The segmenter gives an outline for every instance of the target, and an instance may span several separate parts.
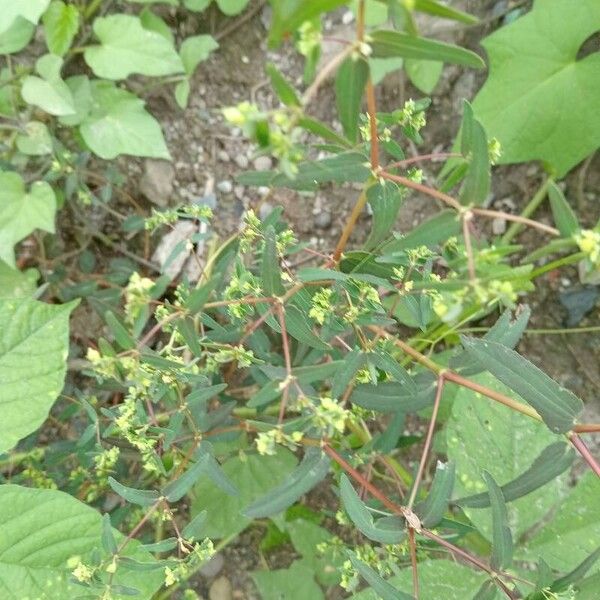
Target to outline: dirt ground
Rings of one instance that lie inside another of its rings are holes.
[[[218,109],[250,98],[266,107],[275,106],[264,71],[265,62],[272,61],[293,81],[299,81],[303,64],[289,48],[277,53],[267,51],[265,41],[269,10],[265,6],[248,21],[221,39],[219,49],[208,62],[201,65],[194,77],[189,108],[183,111],[176,106],[170,90],[158,89],[149,97],[148,108],[162,122],[175,167],[173,203],[190,201],[203,195],[207,181],[214,179],[216,187],[215,229],[223,236],[236,232],[245,209],[260,206],[261,198],[259,191],[237,185],[234,178],[248,164],[251,169],[254,156],[251,147],[223,123]],[[586,401],[586,421],[600,420],[600,336],[593,333],[538,335],[531,331],[522,342],[519,350]],[[333,247],[357,195],[356,189],[346,187],[324,189],[312,195],[277,190],[268,202],[285,207],[285,216],[299,236],[311,240],[326,251]],[[458,125],[462,98],[472,99],[485,79],[486,73],[473,73],[454,67],[445,67],[442,79],[434,91],[421,153],[449,150]],[[257,530],[249,530],[224,551],[222,565],[196,581],[198,591],[207,597],[215,577],[226,577],[232,585],[231,595],[211,598],[251,600],[257,597],[248,573],[267,564],[272,568],[288,566],[294,555],[290,547],[273,555],[262,556],[256,552]],[[560,292],[579,286],[576,268],[550,273],[539,280],[536,292],[526,299],[532,308],[532,329],[561,329],[564,325],[566,313],[559,300]],[[518,213],[535,192],[542,178],[542,171],[538,166],[530,164],[495,168],[491,204]],[[597,155],[585,168],[576,168],[566,181],[567,197],[576,199],[579,214],[586,225],[593,225],[600,215],[600,159]],[[498,26],[509,2],[490,0],[469,0],[461,3],[466,9],[482,18],[483,24],[468,30],[446,24],[441,36],[483,52],[477,41]],[[409,98],[423,96],[401,76],[396,74],[388,77],[377,92],[380,110],[396,108]],[[436,204],[426,197],[410,196],[401,210],[397,230],[405,232],[437,210]],[[180,35],[222,31],[230,22],[214,14],[208,22],[195,15],[174,25]],[[120,165],[127,174],[125,188],[143,207],[148,206],[138,190],[144,162],[126,159]],[[331,86],[326,85],[311,106],[312,115],[329,122],[333,121],[335,104]],[[353,25],[343,25],[341,13],[327,18],[325,35],[343,35],[340,31]],[[371,223],[366,213],[361,219],[351,241],[355,244],[366,237]],[[577,325],[582,326],[600,325],[597,307]],[[518,239],[528,247],[539,243],[538,234],[528,232]],[[426,171],[427,179],[433,184],[435,172],[441,165],[433,164]],[[548,212],[543,208],[535,217],[550,223]],[[490,234],[490,222],[480,223],[481,234]],[[83,317],[81,335],[85,336],[89,322]]]

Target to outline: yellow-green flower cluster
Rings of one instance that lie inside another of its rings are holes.
[[[333,293],[333,290],[329,288],[323,288],[314,294],[311,301],[312,306],[309,312],[309,317],[322,326],[328,315],[332,309],[332,305],[331,301]]]
[[[146,277],[142,277],[135,271],[131,276],[125,290],[125,309],[126,321],[131,324],[135,322],[144,308],[146,308],[151,299],[150,292],[154,286],[154,281]]]
[[[398,125],[410,128],[417,132],[426,125],[426,121],[425,112],[418,109],[413,99],[409,99],[405,103],[403,108],[394,112],[394,116]]]
[[[320,398],[320,403],[314,408],[314,423],[328,436],[332,435],[336,432],[340,433],[344,432],[347,420],[351,417],[351,413],[330,397],[325,396]]]
[[[581,251],[586,254],[587,259],[596,266],[600,266],[600,232],[588,229],[586,230],[582,230],[574,236],[575,241],[578,245]]]
[[[299,431],[296,431],[289,435],[285,433],[279,428],[275,428],[268,431],[259,433],[255,441],[256,447],[259,454],[264,455],[275,455],[277,444],[282,445],[292,450],[294,450],[303,437],[303,433]]]
[[[234,275],[224,292],[224,298],[230,301],[239,300],[251,296],[257,297],[261,295],[262,291],[259,281],[250,271],[243,270]],[[231,317],[235,319],[244,319],[255,311],[252,304],[241,302],[237,302],[228,305],[227,309]]]

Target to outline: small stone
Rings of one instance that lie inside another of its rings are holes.
[[[500,217],[497,217],[492,220],[492,233],[495,235],[501,235],[505,233],[506,229],[506,220]]]
[[[224,180],[217,183],[217,189],[221,192],[225,194],[227,194],[231,193],[233,189],[233,185],[231,181],[227,180]]]
[[[219,150],[217,154],[219,160],[223,162],[228,162],[230,161],[230,157],[228,153],[224,150]]]
[[[242,200],[243,199],[245,190],[243,186],[234,186],[234,195],[238,200]]]
[[[232,600],[232,586],[229,580],[225,577],[221,576],[213,582],[209,590],[209,600]]]
[[[348,9],[342,16],[342,22],[344,25],[348,25],[353,22],[354,18],[354,14],[350,11]]]
[[[167,207],[173,191],[175,175],[175,170],[169,161],[152,159],[146,159],[144,162],[144,172],[140,180],[139,188],[141,193],[151,202],[161,207]]]
[[[259,217],[261,221],[264,221],[270,214],[273,210],[274,207],[268,202],[264,202],[260,205],[259,210]]]
[[[330,213],[326,212],[321,212],[315,216],[314,221],[315,227],[322,229],[327,229],[331,225],[332,219]]]
[[[242,169],[247,169],[249,164],[248,158],[243,154],[237,154],[234,159],[238,167]]]
[[[224,558],[221,553],[217,553],[206,563],[201,567],[200,571],[201,575],[208,579],[211,579],[217,576],[222,569],[224,565]]]
[[[258,171],[264,171],[268,170],[272,168],[272,161],[271,157],[267,156],[258,156],[253,162],[254,169]]]

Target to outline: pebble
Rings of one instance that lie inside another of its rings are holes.
[[[247,169],[249,164],[248,158],[243,154],[236,154],[235,159],[234,158],[236,165],[242,169]]]
[[[264,171],[268,170],[272,168],[272,161],[271,157],[267,156],[258,156],[253,162],[254,169],[258,171]]]
[[[141,193],[151,202],[161,207],[167,207],[173,191],[175,175],[175,170],[173,166],[169,161],[152,159],[146,159],[144,162],[144,172],[140,180],[139,188]]]
[[[239,185],[234,187],[234,195],[238,200],[242,200],[243,199],[245,190],[243,186]]]
[[[231,193],[233,189],[233,185],[231,181],[227,180],[224,180],[217,183],[217,189],[221,192],[225,194],[227,194]]]
[[[259,208],[259,216],[260,220],[264,221],[269,215],[273,210],[274,207],[268,202],[262,202]]]
[[[354,21],[354,15],[351,11],[347,10],[342,16],[342,22],[344,25],[348,25]]]
[[[201,567],[200,571],[201,575],[208,579],[211,579],[217,576],[222,569],[224,565],[224,558],[221,553],[217,553],[205,564]]]
[[[505,233],[506,229],[506,220],[500,217],[497,217],[492,220],[492,233],[495,235],[501,235]]]
[[[230,161],[230,157],[228,153],[224,150],[219,150],[217,155],[219,160],[223,162],[228,162]]]
[[[331,226],[332,219],[330,213],[326,212],[321,212],[315,216],[314,221],[315,227],[322,229],[326,229]]]
[[[209,590],[209,600],[232,600],[232,586],[229,580],[225,577],[221,576],[213,582]]]

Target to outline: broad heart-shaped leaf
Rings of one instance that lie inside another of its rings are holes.
[[[49,184],[45,182],[37,182],[32,185],[29,193],[26,192],[23,180],[19,174],[12,172],[0,172],[0,259],[4,261],[10,266],[15,267],[14,245],[39,228],[51,233],[55,231],[54,220],[56,205],[55,195]]]
[[[25,125],[25,134],[18,135],[16,141],[19,151],[26,155],[35,156],[39,156],[51,153],[53,148],[51,135],[47,127],[44,123],[37,121],[31,121]]]
[[[484,574],[465,565],[447,560],[427,560],[418,563],[418,568],[420,588],[419,600],[467,600],[473,596],[486,577]],[[399,575],[393,576],[388,581],[400,590],[412,590],[412,570],[408,568],[402,570]],[[379,600],[379,596],[371,589],[367,589],[352,596],[350,600]]]
[[[139,18],[132,15],[116,14],[105,17],[99,17],[94,20],[93,31],[102,44],[86,48],[84,55],[85,60],[95,74],[99,77],[116,80],[125,78],[132,73],[136,73],[149,76],[160,76],[184,72],[184,65],[172,44],[159,33],[144,28]]]
[[[26,19],[18,16],[6,30],[0,32],[0,54],[9,54],[18,52],[25,48],[32,38],[35,31],[35,25]]]
[[[248,4],[249,0],[215,0],[220,10],[225,14],[229,16],[233,16],[239,14],[245,9]]]
[[[132,94],[115,86],[111,81],[92,81],[89,88],[91,96],[91,109],[80,125],[80,131],[85,142],[95,154],[106,160],[110,160],[121,154],[158,158],[170,159],[170,155],[165,143],[159,123],[144,109],[144,102]]]
[[[50,305],[30,299],[15,300],[0,300],[0,406],[2,417],[0,424],[0,453],[11,449],[19,440],[37,429],[45,420],[52,405],[63,387],[68,349],[68,318],[77,302],[61,305]]]
[[[498,30],[482,42],[490,58],[490,76],[473,102],[473,107],[490,137],[495,137],[501,142],[503,152],[499,162],[508,163],[542,160],[548,162],[560,178],[600,145],[600,116],[595,108],[600,97],[600,52],[595,52],[577,61],[578,51],[587,38],[600,29],[600,4],[595,0],[579,0],[575,6],[568,0],[536,0],[532,11],[511,24]]]
[[[22,600],[26,598],[49,600],[64,600],[77,597],[85,593],[85,589],[70,582],[73,568],[72,559],[78,557],[86,564],[90,563],[90,554],[101,547],[102,525],[101,515],[92,508],[63,492],[43,489],[32,489],[14,485],[1,485],[0,490],[0,527],[2,531],[0,538],[0,596],[7,600]],[[141,573],[119,568],[114,577],[115,583],[140,590],[139,598],[150,598],[163,582],[162,571]],[[135,540],[126,547],[125,554],[129,557],[146,563],[154,560],[150,554],[140,549],[139,544]],[[122,600],[126,597],[120,594],[112,596],[117,600]],[[122,539],[121,535],[115,532],[117,540]],[[106,573],[103,581],[109,580]]]
[[[359,118],[364,90],[369,76],[369,66],[366,60],[360,57],[356,58],[352,56],[344,61],[338,70],[335,81],[336,101],[339,117],[346,137],[353,143],[357,141],[359,126]]]
[[[186,74],[190,77],[193,73],[200,62],[204,61],[209,57],[210,53],[218,48],[218,44],[212,36],[208,35],[197,35],[185,39],[181,45],[180,51],[180,55]]]
[[[61,0],[54,0],[50,5],[43,17],[44,31],[48,48],[52,53],[60,56],[64,55],[69,48],[79,28],[79,12],[76,6],[71,4],[67,5]]]
[[[5,32],[13,23],[16,19],[20,17],[35,25],[48,6],[50,0],[3,0],[0,12],[0,33]]]
[[[561,386],[530,362],[513,350],[497,342],[461,336],[462,343],[467,352],[493,375],[512,390],[517,393],[535,409],[549,428],[556,433],[568,432],[573,426],[576,419],[583,409],[583,402],[571,392]]]
[[[34,269],[30,269],[24,272],[14,269],[6,264],[4,261],[0,260],[0,298],[23,298],[32,296],[36,288],[36,282],[39,277],[39,273]]]
[[[564,501],[555,512],[552,519],[538,530],[526,543],[516,551],[516,558],[537,561],[540,557],[553,568],[565,573],[573,569],[600,546],[600,480],[594,473],[586,473]]]
[[[222,466],[224,473],[238,486],[239,496],[230,496],[216,486],[208,476],[202,476],[194,487],[192,507],[192,514],[195,515],[205,509],[208,513],[208,520],[206,526],[205,535],[212,538],[222,538],[239,533],[250,524],[252,520],[242,515],[245,508],[252,502],[283,481],[287,474],[293,470],[297,462],[295,456],[289,451],[280,447],[274,456],[263,456],[256,454],[247,454],[230,458]]]
[[[526,471],[545,448],[554,442],[563,441],[561,437],[551,433],[543,424],[463,387],[457,390],[452,407],[452,412],[446,428],[447,455],[456,465],[455,496],[459,497],[487,491],[480,474],[487,469],[501,486],[513,480]],[[547,512],[551,510],[564,492],[565,476],[561,476],[526,496],[511,502],[507,506],[510,526],[516,539],[540,520]],[[464,508],[464,511],[472,522],[485,537],[491,540],[491,522],[489,509]],[[499,392],[510,395],[510,391],[487,373],[472,378],[477,382]]]
[[[252,577],[260,594],[261,600],[279,600],[285,598],[285,600],[322,600],[326,597],[314,579],[315,573],[304,561],[297,560],[287,569],[256,571],[252,572]]]

